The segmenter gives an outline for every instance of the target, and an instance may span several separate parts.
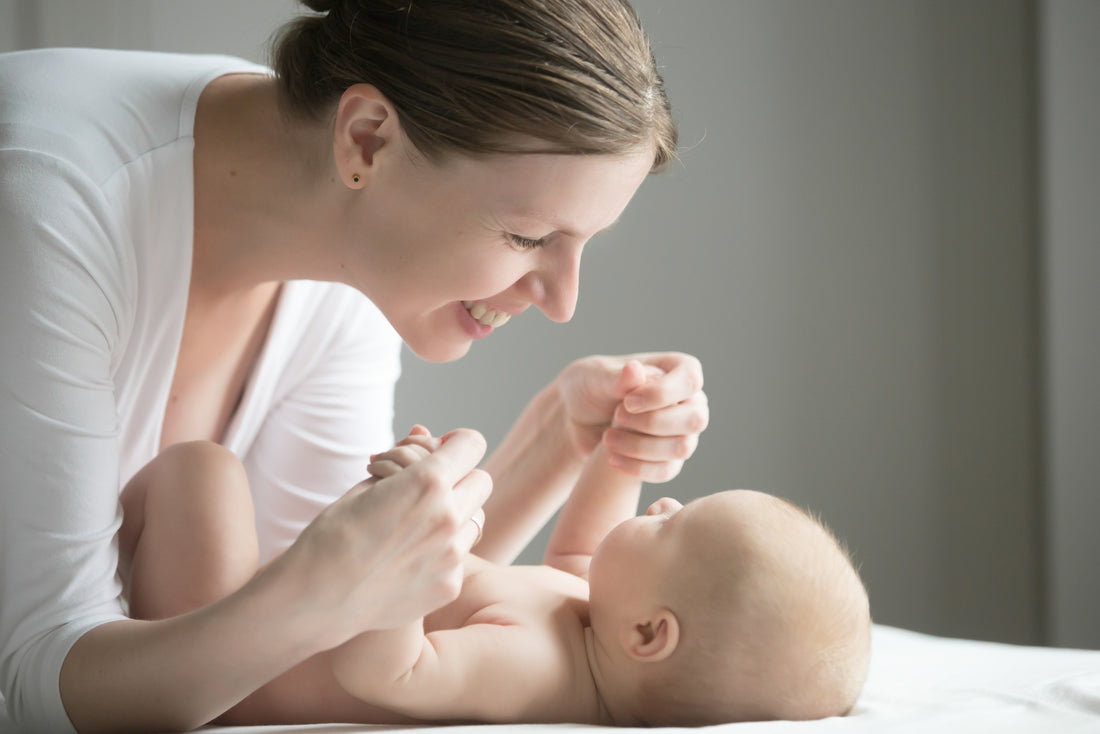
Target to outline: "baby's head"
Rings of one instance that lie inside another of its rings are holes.
[[[868,670],[871,620],[866,592],[846,553],[828,530],[801,509],[770,495],[743,489],[706,496],[683,506],[667,497],[653,504],[646,515],[622,523],[609,534],[594,555],[590,569],[591,618],[601,693],[615,722],[665,726],[702,725],[744,720],[812,719],[845,714],[855,702]]]

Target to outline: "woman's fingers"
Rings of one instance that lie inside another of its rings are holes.
[[[425,489],[450,490],[473,471],[486,452],[486,443],[484,437],[476,431],[469,429],[458,429],[447,434],[438,449],[412,467],[410,471],[420,472],[425,476],[426,482]]]
[[[304,545],[317,548],[313,583],[325,575],[336,584],[329,591],[342,599],[338,604],[343,610],[355,610],[352,634],[364,629],[396,626],[427,613],[453,599],[462,585],[462,562],[479,533],[470,517],[482,518],[479,510],[491,492],[492,482],[487,473],[476,468],[485,451],[485,440],[475,431],[461,430],[451,433],[436,452],[421,455],[426,449],[414,444],[397,447],[374,461],[379,472],[395,469],[389,476],[361,483],[342,500],[329,507],[299,540],[299,546],[308,535],[315,540]],[[422,456],[407,468],[396,468],[409,457]]]
[[[638,478],[642,481],[650,483],[662,483],[667,482],[676,477],[682,469],[684,461],[649,462],[609,453],[608,458],[610,465],[625,473]]]
[[[698,433],[670,436],[653,436],[619,428],[609,428],[604,435],[604,443],[610,454],[646,462],[684,461],[694,453],[698,443]]]
[[[478,508],[460,530],[456,541],[460,550],[469,553],[477,544],[481,539],[485,524],[485,515],[483,510]]]
[[[692,356],[678,353],[634,355],[647,368],[648,378],[644,384],[630,391],[614,411],[611,426],[604,431],[602,439],[608,451],[609,462],[618,469],[648,482],[665,482],[678,475],[684,463],[696,450],[699,435],[709,423],[709,409],[706,395],[703,391],[703,374],[699,361]]]
[[[631,413],[621,404],[616,409],[612,422],[612,426],[655,436],[674,436],[701,433],[709,424],[709,407],[706,394],[702,390],[685,401],[665,408],[639,413]]]
[[[630,412],[624,404],[617,407],[612,424],[604,433],[602,439],[608,451],[609,462],[619,470],[651,483],[666,482],[678,475],[684,463],[696,450],[700,433],[705,429],[709,421],[709,409],[705,393],[699,388],[684,400],[667,406],[643,412]],[[690,376],[690,369],[685,369],[682,375],[670,385],[665,385],[662,400],[673,397],[701,383]]]
[[[461,550],[468,551],[476,541],[480,539],[480,532],[484,527],[484,514],[482,507],[492,492],[492,480],[489,474],[479,469],[475,469],[456,485],[453,494],[453,500],[455,511],[459,517],[463,519],[463,529],[460,533],[459,542]],[[473,536],[468,538],[461,534],[470,523],[472,518],[479,531]]]
[[[677,353],[663,353],[658,354],[634,355],[642,363],[661,370],[664,374],[651,376],[644,384],[632,391],[624,397],[623,403],[627,411],[633,413],[646,412],[678,404],[691,398],[703,389],[703,374],[701,364],[694,356]]]

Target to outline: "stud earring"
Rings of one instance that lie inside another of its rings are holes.
[[[355,183],[359,183],[360,181],[360,176],[358,173],[354,173],[352,177],[352,181]]]

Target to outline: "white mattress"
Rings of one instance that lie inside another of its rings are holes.
[[[877,624],[874,630],[871,669],[865,689],[853,713],[848,717],[809,722],[764,722],[708,727],[734,734],[832,734],[852,732],[947,734],[955,732],[970,734],[1055,734],[1100,733],[1100,652],[1016,646],[931,636]],[[202,730],[207,734],[353,734],[411,728],[418,734],[457,734],[491,728],[495,734],[506,732],[541,734],[593,728],[568,725],[540,725],[420,727],[341,725],[310,726],[212,727]],[[9,734],[16,731],[4,714],[0,712],[0,733]]]

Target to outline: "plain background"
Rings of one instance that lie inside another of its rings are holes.
[[[1093,527],[1100,512],[1100,214],[1100,81],[1100,3],[1078,0],[637,0],[636,7],[650,33],[681,131],[681,159],[671,171],[647,181],[618,225],[586,248],[579,307],[570,325],[555,325],[531,310],[479,344],[459,363],[433,366],[408,355],[398,397],[397,432],[421,421],[438,433],[460,425],[478,428],[497,443],[526,400],[573,358],[589,354],[678,349],[697,355],[704,364],[713,419],[694,458],[673,484],[647,487],[645,500],[668,494],[684,499],[736,486],[778,493],[817,512],[848,543],[868,586],[876,621],[939,634],[1100,648],[1100,541]],[[228,53],[264,61],[266,39],[299,8],[289,0],[0,0],[0,50],[63,45]],[[538,562],[541,538],[523,558]]]

